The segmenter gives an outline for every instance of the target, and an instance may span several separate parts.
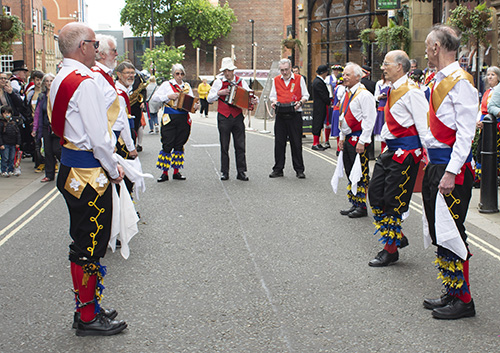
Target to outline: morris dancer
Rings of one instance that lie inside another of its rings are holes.
[[[368,193],[377,231],[381,236],[380,240],[385,246],[369,264],[369,266],[378,267],[385,266],[399,259],[398,247],[403,247],[409,244],[401,229],[402,214],[408,211],[409,205],[417,175],[419,163],[422,157],[422,140],[427,131],[426,117],[428,108],[428,103],[423,92],[408,78],[407,73],[410,67],[410,62],[406,52],[399,50],[388,52],[382,65],[385,79],[393,83],[388,86],[387,103],[385,107],[385,122],[381,129],[381,138],[387,143],[387,148],[378,158],[375,165]]]
[[[472,157],[471,145],[475,130],[476,117],[479,103],[477,90],[473,87],[473,77],[462,69],[456,59],[456,53],[460,45],[460,35],[451,27],[440,25],[432,29],[426,40],[426,50],[430,66],[435,66],[437,70],[431,94],[429,110],[429,120],[430,128],[425,137],[425,143],[430,161],[425,171],[422,188],[422,194],[425,212],[424,231],[427,247],[430,242],[437,247],[437,258],[435,262],[440,272],[439,276],[442,280],[446,293],[438,299],[425,299],[423,304],[425,308],[433,310],[432,317],[439,319],[458,319],[464,317],[475,316],[475,309],[469,286],[469,252],[464,224],[469,205],[474,175],[471,164]],[[437,200],[442,207],[436,207]]]
[[[90,69],[95,63],[95,56],[99,43],[95,38],[94,32],[84,24],[74,22],[62,27],[59,36],[59,47],[64,57],[62,68],[53,82],[50,97],[52,109],[52,127],[55,134],[61,137],[62,145],[61,165],[57,180],[57,186],[66,201],[70,216],[70,234],[73,241],[70,246],[71,273],[73,281],[77,311],[73,325],[77,327],[76,336],[107,336],[122,332],[127,326],[126,322],[113,320],[117,314],[115,310],[106,310],[100,307],[103,287],[102,281],[107,269],[98,262],[105,255],[110,237],[112,216],[112,189],[109,182],[118,183],[123,179],[123,170],[113,159],[114,146],[110,138],[104,99]]]
[[[371,143],[371,136],[376,117],[375,98],[360,82],[363,74],[361,67],[354,63],[347,63],[343,73],[344,83],[347,89],[340,106],[340,150],[343,151],[343,161],[346,174],[348,178],[355,162],[356,155],[359,154],[362,168],[362,179],[358,182],[357,193],[355,196],[351,189],[351,182],[349,179],[348,192],[348,200],[352,205],[350,209],[340,211],[341,215],[346,215],[352,218],[367,217],[366,200],[366,195],[369,178],[369,173],[368,158],[366,154],[366,147]]]

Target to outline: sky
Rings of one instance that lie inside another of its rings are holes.
[[[102,24],[106,24],[110,26],[109,30],[110,29],[120,29],[120,13],[121,9],[125,6],[125,0],[86,0],[88,7],[88,23],[90,27],[96,30],[101,29],[100,26]],[[103,30],[108,28],[102,28]]]

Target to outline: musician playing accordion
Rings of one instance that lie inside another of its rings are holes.
[[[215,80],[207,98],[208,103],[212,103],[218,100],[218,116],[217,114],[221,153],[221,180],[229,180],[229,147],[232,133],[234,141],[233,141],[236,157],[237,179],[245,181],[249,180],[245,173],[247,171],[245,151],[245,129],[243,112],[241,108],[228,102],[226,98],[231,93],[231,87],[238,86],[250,92],[249,87],[246,82],[239,77],[234,75],[234,71],[236,68],[230,56],[222,59],[220,72],[222,72],[224,76]],[[258,101],[258,97],[252,97],[250,103],[255,105]]]
[[[184,180],[187,178],[178,171],[184,166],[184,146],[188,139],[190,134],[192,121],[187,111],[182,109],[177,109],[177,100],[182,93],[186,94],[192,97],[193,93],[189,84],[183,81],[185,74],[185,68],[180,64],[174,64],[171,71],[174,78],[163,83],[151,99],[151,103],[157,103],[164,104],[164,108],[163,115],[161,119],[161,135],[162,149],[159,153],[156,167],[162,170],[162,174],[156,181],[163,182],[169,180],[168,172],[171,167],[174,170],[172,178],[176,180]],[[194,102],[194,109],[198,109],[199,104]]]

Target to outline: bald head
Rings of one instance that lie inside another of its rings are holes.
[[[449,52],[456,52],[460,45],[461,36],[458,30],[446,25],[438,25],[434,26],[428,36],[429,40],[434,43],[438,42],[443,49]]]
[[[80,62],[89,68],[95,65],[95,61],[96,49],[94,48],[95,38],[95,34],[93,30],[85,24],[77,22],[73,22],[64,26],[61,30],[59,36],[59,48],[64,57],[76,60]]]

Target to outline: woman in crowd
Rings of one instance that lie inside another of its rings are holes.
[[[487,83],[489,88],[484,92],[481,102],[480,109],[478,113],[476,127],[479,133],[476,133],[477,139],[476,151],[474,156],[475,158],[475,174],[474,187],[479,189],[480,184],[482,169],[481,160],[482,142],[482,133],[483,121],[484,117],[488,114],[488,104],[492,97],[494,90],[496,90],[499,82],[500,82],[500,67],[492,66],[487,69],[486,78]]]
[[[50,88],[55,76],[50,73],[44,75],[42,82],[42,90],[38,97],[37,103],[34,116],[33,132],[33,136],[39,138],[43,138],[43,142],[45,153],[45,176],[40,182],[48,182],[53,181],[55,177],[56,159],[60,161],[61,153],[60,139],[53,132],[50,123],[50,118],[51,112],[48,106],[48,97],[50,93]]]

